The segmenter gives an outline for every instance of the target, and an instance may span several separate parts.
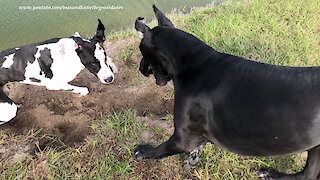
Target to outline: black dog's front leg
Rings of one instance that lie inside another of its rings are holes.
[[[135,153],[136,154],[136,158],[140,160],[143,159],[148,159],[152,158],[155,159],[159,159],[180,153],[186,152],[188,153],[195,149],[198,145],[204,142],[204,138],[201,136],[195,136],[194,134],[190,134],[190,131],[185,131],[181,129],[177,130],[176,128],[175,131],[173,135],[171,136],[169,140],[159,145],[159,146],[155,148],[150,145],[138,145],[138,146]]]
[[[138,145],[138,146],[135,153],[136,154],[136,158],[140,160],[143,159],[151,159],[149,158],[157,159],[161,159],[161,158],[176,154],[184,152],[180,142],[180,138],[178,137],[177,133],[174,133],[170,138],[169,140],[161,144],[157,147],[155,148],[150,145],[147,144],[143,145]]]
[[[181,100],[183,100],[176,92],[175,96],[174,121],[175,130],[173,134],[168,141],[161,144],[155,148],[149,145],[139,145],[136,150],[136,155],[137,159],[148,159],[150,158],[159,159],[176,154],[186,152],[190,152],[196,148],[199,145],[205,141],[203,135],[205,132],[204,127],[202,127],[206,125],[206,114],[205,110],[198,105],[196,105],[192,102],[186,102]]]

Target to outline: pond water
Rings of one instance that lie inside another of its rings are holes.
[[[132,27],[136,18],[139,16],[149,18],[153,17],[152,4],[156,4],[158,8],[164,12],[171,11],[173,8],[189,10],[191,7],[204,6],[214,1],[211,0],[125,0],[39,0],[1,0],[0,13],[0,51],[10,48],[37,42],[56,37],[68,37],[76,31],[78,31],[82,37],[89,38],[95,33],[97,26],[97,20],[99,17],[106,27],[107,33],[113,30],[117,30],[123,28]]]

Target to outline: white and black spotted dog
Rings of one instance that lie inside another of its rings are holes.
[[[17,112],[17,106],[8,96],[6,89],[6,84],[9,82],[18,82],[28,84],[43,86],[50,90],[66,90],[83,95],[87,95],[89,91],[86,87],[79,87],[68,84],[71,81],[85,68],[86,68],[93,74],[100,79],[101,83],[106,84],[112,83],[114,80],[114,75],[117,71],[116,66],[106,54],[103,43],[106,39],[104,33],[105,28],[99,19],[99,22],[96,34],[92,39],[88,40],[80,38],[78,31],[69,38],[58,38],[47,40],[42,42],[15,48],[8,49],[0,52],[0,124],[3,124],[9,121],[15,117]]]

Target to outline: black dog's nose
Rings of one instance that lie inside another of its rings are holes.
[[[113,76],[111,76],[103,80],[107,83],[111,83],[113,80],[114,79]]]

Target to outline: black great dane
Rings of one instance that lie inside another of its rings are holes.
[[[141,21],[140,17],[136,20],[135,27],[141,37],[140,50],[143,56],[140,65],[140,70],[143,75],[148,76],[153,73],[156,80],[156,84],[162,86],[166,85],[168,81],[173,80],[175,90],[174,119],[175,130],[170,139],[155,148],[149,145],[139,145],[136,150],[137,159],[144,159],[153,158],[158,159],[184,152],[191,152],[204,142],[209,141],[224,149],[241,155],[258,156],[273,156],[288,155],[308,151],[308,158],[304,171],[289,175],[264,169],[259,172],[259,177],[263,179],[304,179],[313,180],[320,179],[320,67],[289,67],[272,65],[255,62],[239,57],[218,52],[192,35],[175,28],[171,21],[162,14],[154,5],[153,7],[158,23],[157,27],[151,29]]]
[[[78,75],[82,69],[86,68],[93,74],[98,77],[103,84],[108,84],[114,82],[114,72],[117,72],[117,68],[106,54],[103,43],[106,39],[104,33],[105,28],[99,19],[98,29],[95,36],[89,40],[81,38],[77,32],[69,38],[58,38],[47,40],[43,42],[28,45],[16,48],[13,48],[6,50],[0,52],[0,125],[9,121],[16,116],[17,108],[16,104],[7,96],[6,83],[11,82],[18,82],[28,84],[43,86],[50,90],[66,90],[83,95],[87,95],[89,91],[86,87],[79,87],[68,84],[71,81]]]

